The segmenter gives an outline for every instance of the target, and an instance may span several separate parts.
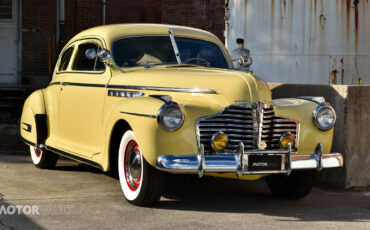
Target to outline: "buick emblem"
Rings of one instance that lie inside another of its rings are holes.
[[[263,150],[266,149],[267,145],[266,142],[262,141],[261,140],[258,144],[258,148],[259,150]]]

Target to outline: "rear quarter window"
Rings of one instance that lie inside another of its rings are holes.
[[[63,54],[61,58],[61,59],[58,69],[60,71],[65,71],[67,68],[70,61],[71,57],[73,53],[74,47],[71,47],[67,49]]]

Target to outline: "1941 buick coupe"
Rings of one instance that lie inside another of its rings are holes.
[[[315,172],[324,168],[343,166],[342,154],[330,153],[336,114],[332,107],[322,97],[304,97],[272,100],[270,90],[266,82],[249,72],[235,69],[224,45],[217,37],[206,31],[187,27],[155,24],[122,24],[102,26],[83,31],[70,40],[62,50],[50,83],[46,88],[35,91],[25,102],[20,123],[21,135],[25,143],[29,145],[33,164],[39,168],[52,168],[60,155],[97,167],[104,171],[117,171],[125,199],[136,205],[149,205],[158,201],[161,196],[166,173],[183,174],[194,174],[248,180],[265,178],[272,193],[280,198],[299,199],[310,193]]]

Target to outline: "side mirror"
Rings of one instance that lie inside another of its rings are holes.
[[[95,50],[96,49],[90,48],[86,50],[85,53],[86,57],[91,60],[95,59],[97,54]]]
[[[111,57],[111,54],[109,50],[105,49],[101,49],[98,53],[99,54],[97,54],[100,61],[106,64],[108,64],[109,61]]]

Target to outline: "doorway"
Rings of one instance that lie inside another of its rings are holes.
[[[19,83],[19,41],[18,30],[19,12],[19,8],[18,0],[1,0],[0,11],[0,84],[15,84]]]

